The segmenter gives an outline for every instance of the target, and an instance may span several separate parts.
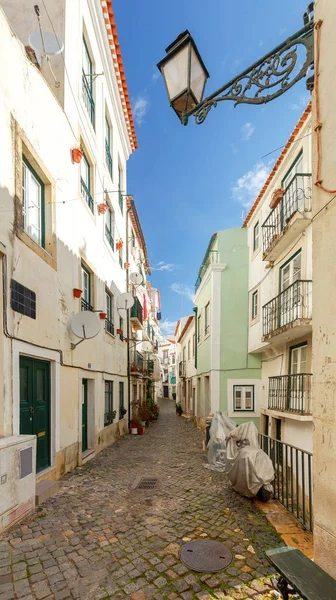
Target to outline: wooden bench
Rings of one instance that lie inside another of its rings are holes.
[[[287,547],[282,547],[266,551],[266,555],[269,561],[276,569],[280,576],[273,584],[276,590],[280,592],[284,600],[289,600],[289,594],[293,594],[298,593],[303,600],[336,600],[336,580],[329,575],[320,567],[313,562],[300,551],[298,549]]]

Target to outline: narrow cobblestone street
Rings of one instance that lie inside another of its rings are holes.
[[[0,600],[26,600],[50,598],[57,600],[74,598],[97,600],[108,598],[123,599],[167,599],[251,598],[258,600],[268,596],[270,570],[263,551],[280,543],[280,538],[253,502],[242,498],[232,491],[224,475],[204,469],[205,454],[202,450],[202,435],[199,430],[175,415],[174,402],[162,399],[160,419],[142,436],[131,436],[121,440],[64,479],[58,494],[39,507],[36,513],[0,538]],[[215,574],[196,573],[187,569],[178,558],[179,547],[185,542],[196,538],[209,538],[224,542],[234,554],[234,560],[228,568]],[[133,489],[142,476],[158,478],[155,490],[143,491]]]

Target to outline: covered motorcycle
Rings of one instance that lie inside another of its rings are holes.
[[[234,490],[243,496],[250,497],[258,496],[261,500],[266,501],[272,497],[273,493],[274,468],[271,460],[265,452],[259,447],[258,438],[258,431],[253,422],[248,422],[240,425],[228,433],[226,437],[226,472]]]

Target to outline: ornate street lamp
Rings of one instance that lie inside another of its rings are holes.
[[[177,37],[175,41],[166,48],[167,56],[158,63],[158,67],[164,78],[165,83],[170,103],[181,120],[183,113],[193,110],[200,103],[202,99],[206,81],[209,76],[208,72],[202,60],[195,43],[188,30],[186,30]]]
[[[203,123],[212,107],[216,107],[218,102],[231,99],[236,105],[241,103],[254,104],[264,104],[283,94],[302,78],[307,76],[308,70],[313,66],[314,54],[313,38],[314,22],[313,14],[314,6],[312,1],[303,17],[304,27],[276,47],[236,77],[225,84],[209,96],[202,100],[205,84],[209,75],[194,41],[189,32],[185,31],[178,36],[175,41],[166,48],[167,55],[157,65],[164,78],[170,104],[177,114],[183,125],[187,125],[190,116],[194,116],[197,124]],[[312,90],[314,77],[310,76],[307,80],[307,89]]]

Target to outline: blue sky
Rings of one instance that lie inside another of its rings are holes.
[[[279,151],[262,158],[266,154],[285,143],[309,99],[303,80],[280,98],[264,106],[243,105],[233,108],[233,102],[224,102],[212,110],[203,125],[196,125],[192,120],[184,128],[169,105],[163,81],[156,67],[157,62],[165,55],[165,48],[181,31],[188,29],[194,38],[210,75],[204,95],[210,94],[301,27],[307,0],[284,0],[280,3],[263,0],[239,0],[232,2],[225,0],[192,1],[180,0],[114,0],[113,5],[135,122],[139,147],[128,161],[128,192],[134,196],[147,244],[152,271],[151,284],[161,290],[163,329],[166,334],[179,317],[192,311],[192,293],[198,270],[211,235],[218,230],[242,225],[242,214],[257,195]]]

